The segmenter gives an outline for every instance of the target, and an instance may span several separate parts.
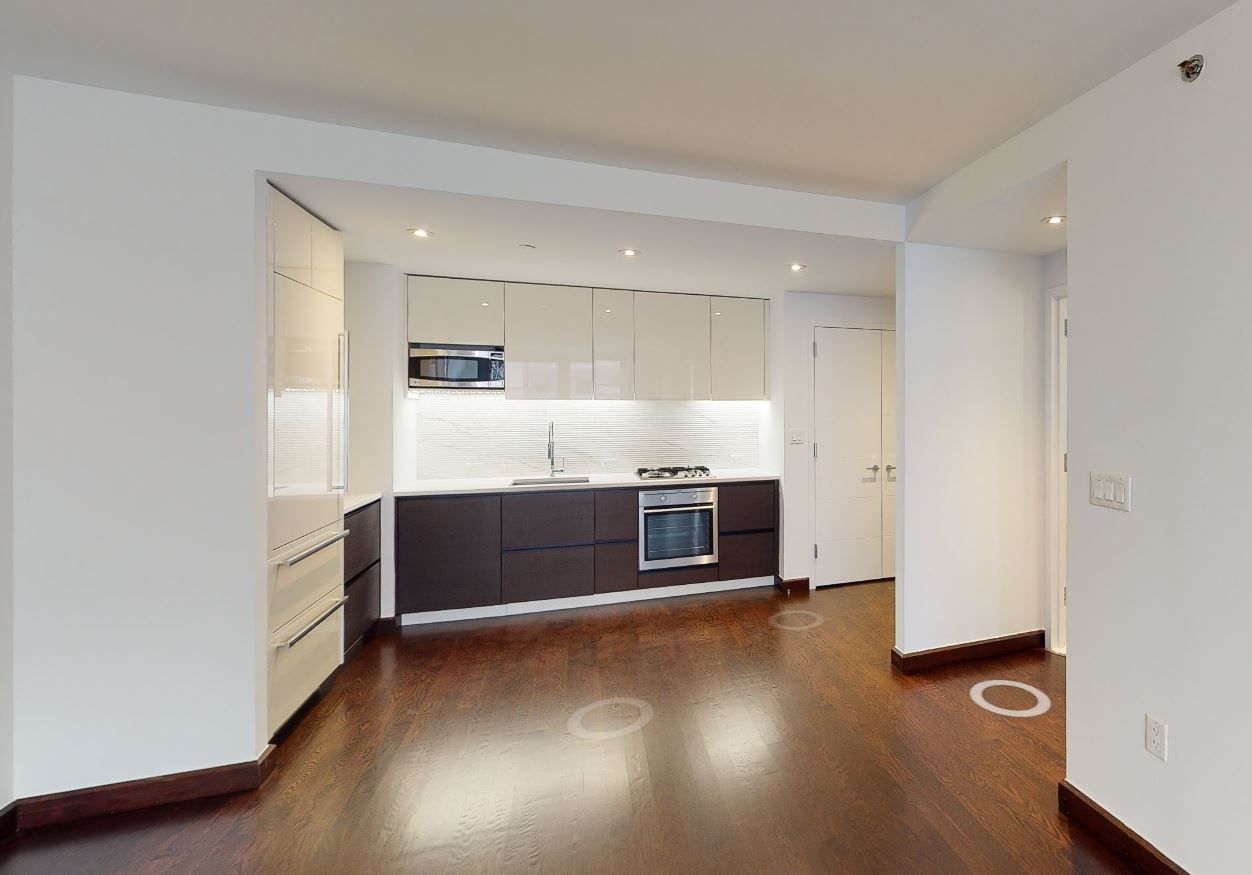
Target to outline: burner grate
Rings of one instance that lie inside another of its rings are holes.
[[[636,470],[637,477],[644,480],[665,479],[677,479],[706,477],[711,475],[710,469],[705,466],[662,466],[660,467],[641,467]]]

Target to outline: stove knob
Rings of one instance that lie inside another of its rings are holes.
[[[667,497],[665,496],[659,496],[659,501],[663,503],[667,501]]]

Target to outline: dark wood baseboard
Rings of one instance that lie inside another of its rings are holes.
[[[257,760],[210,768],[20,799],[14,804],[16,829],[20,831],[93,817],[143,809],[173,803],[230,794],[257,789],[273,769],[272,744],[266,748]]]
[[[17,802],[15,801],[10,803],[0,810],[0,844],[13,836],[17,830]]]
[[[788,593],[800,591],[808,591],[810,588],[810,578],[784,579],[776,574],[774,584],[775,588],[783,592]]]
[[[896,648],[892,647],[892,663],[901,672],[909,674],[953,663],[995,657],[1017,652],[1042,648],[1044,644],[1044,631],[1038,630],[904,654]]]
[[[1136,866],[1148,875],[1187,875],[1186,871],[1098,804],[1066,781],[1061,781],[1058,786],[1058,807],[1070,820],[1079,824],[1095,835],[1102,842]]]

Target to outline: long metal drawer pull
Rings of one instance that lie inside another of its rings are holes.
[[[308,625],[288,640],[274,645],[278,649],[291,648],[305,637],[342,607],[348,601],[348,596],[344,595]]]
[[[315,554],[325,548],[344,539],[350,534],[350,530],[345,529],[335,534],[323,541],[303,551],[285,559],[273,560],[271,564],[289,567],[293,566]]]
[[[711,504],[705,504],[703,505],[678,505],[662,507],[648,508],[643,509],[643,514],[670,513],[689,511],[708,510],[714,509],[715,505]]]

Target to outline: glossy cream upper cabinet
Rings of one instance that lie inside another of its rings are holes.
[[[442,345],[505,346],[505,306],[504,283],[492,281],[410,276],[408,280],[408,342],[437,346]]]
[[[635,312],[635,398],[642,400],[706,400],[711,398],[710,357],[710,313],[708,296],[644,292],[636,292],[634,296]]]
[[[592,290],[587,288],[508,283],[505,290],[505,371],[506,397],[522,399],[589,399],[593,397],[592,372]]]
[[[766,336],[767,302],[762,299],[714,297],[709,299],[711,327],[711,397],[716,400],[760,400],[766,398]]]
[[[602,400],[628,400],[634,398],[635,341],[634,312],[634,292],[621,290],[595,289],[593,299],[594,398]]]
[[[344,247],[341,234],[319,220],[311,218],[311,246],[312,276],[311,285],[316,289],[341,300],[344,298]]]
[[[269,203],[272,239],[273,271],[305,285],[312,286],[313,268],[313,249],[312,238],[314,218],[296,203],[275,189],[269,188]],[[342,262],[342,248],[339,255]]]

